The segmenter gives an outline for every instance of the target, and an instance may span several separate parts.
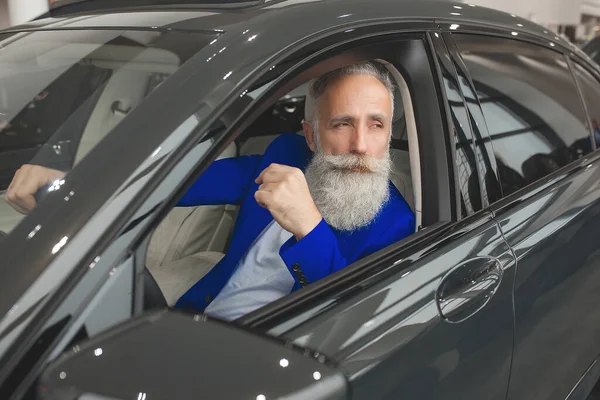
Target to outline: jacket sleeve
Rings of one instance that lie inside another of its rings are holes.
[[[177,204],[178,207],[187,207],[203,205],[234,204],[240,204],[245,194],[252,183],[257,173],[261,158],[260,154],[251,156],[243,156],[232,158],[226,158],[214,161],[207,169],[194,183]]]
[[[280,255],[295,281],[294,290],[319,280],[358,260],[354,258],[350,259],[340,251],[337,239],[329,225],[323,220],[307,235],[297,242],[294,238],[287,241],[280,249]],[[414,233],[414,216],[410,213],[399,217],[394,225],[375,237],[373,241],[360,256],[361,258],[380,250]]]
[[[337,239],[328,224],[322,219],[318,225],[307,235],[298,241],[293,237],[285,243],[280,249],[279,253],[295,281],[294,289],[305,286],[345,267],[348,263],[345,256],[339,250]]]

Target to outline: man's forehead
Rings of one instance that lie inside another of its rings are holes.
[[[315,118],[317,111],[317,107],[315,99],[310,95],[310,88],[315,80],[308,82],[304,110],[304,119],[311,122]],[[326,97],[327,93],[331,93],[332,87],[341,80],[345,78],[362,77],[372,78],[382,86],[385,90],[386,96],[391,101],[391,97],[387,89],[384,84],[375,77],[371,75],[365,74],[357,74],[355,75],[345,76],[339,77],[335,81],[330,82],[328,86],[321,97]]]
[[[386,115],[390,113],[392,104],[392,99],[388,90],[383,84],[379,85],[369,85],[364,82],[361,82],[342,87],[331,87],[331,90],[323,94],[319,101],[319,113],[326,113],[322,116],[342,114],[346,114],[356,116],[363,115],[381,114]],[[378,84],[380,82],[374,78]]]

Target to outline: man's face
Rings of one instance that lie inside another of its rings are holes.
[[[367,75],[354,75],[340,78],[330,84],[325,92],[320,98],[317,112],[319,141],[320,149],[327,155],[335,155],[351,153],[368,155],[378,158],[383,158],[388,150],[391,128],[392,104],[389,93],[386,88],[377,78]],[[304,128],[308,144],[312,151],[316,151],[313,124],[305,124]]]
[[[389,176],[391,168],[391,162],[389,150],[390,124],[392,109],[391,99],[385,86],[374,77],[361,75],[341,78],[329,86],[325,94],[320,98],[318,128],[315,133],[314,124],[303,123],[308,144],[315,153],[305,172],[306,181],[314,201],[321,214],[330,226],[343,231],[353,231],[369,224],[376,216],[389,198]],[[318,141],[313,140],[318,135]]]

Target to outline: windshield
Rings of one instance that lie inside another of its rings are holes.
[[[0,34],[0,232],[7,233],[36,205],[41,193],[66,174],[105,136],[153,91],[194,54],[216,38],[212,34],[150,31],[96,30],[42,31]]]

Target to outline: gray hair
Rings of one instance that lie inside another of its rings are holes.
[[[394,110],[394,80],[390,73],[384,65],[375,61],[367,61],[347,66],[324,74],[310,82],[305,104],[305,120],[313,123],[313,127],[317,124],[316,115],[316,111],[319,99],[325,92],[330,84],[336,80],[342,77],[357,75],[366,75],[375,77],[385,86],[389,93],[392,105],[392,117]]]

